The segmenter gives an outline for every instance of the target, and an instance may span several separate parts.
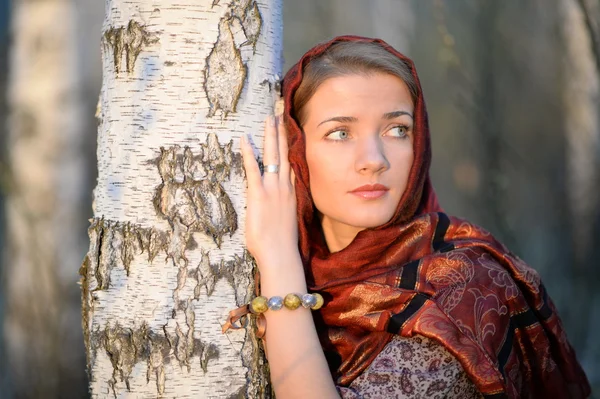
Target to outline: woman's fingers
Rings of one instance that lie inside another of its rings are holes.
[[[272,185],[272,184],[277,182],[279,173],[267,172],[267,165],[275,165],[280,166],[280,158],[277,133],[276,121],[275,117],[271,116],[267,118],[265,125],[265,132],[264,153],[263,162],[265,167],[265,171],[263,176],[263,180],[266,186]]]
[[[288,149],[287,134],[283,120],[283,115],[280,115],[277,119],[278,143],[280,158],[280,180],[283,182],[289,182],[289,178],[290,166],[288,156]]]
[[[241,147],[244,167],[246,171],[249,190],[259,186],[268,187],[274,187],[279,184],[285,182],[289,183],[290,175],[290,166],[288,158],[288,151],[287,134],[283,122],[283,116],[276,118],[271,116],[265,121],[264,142],[264,152],[263,161],[265,169],[262,178],[254,154],[252,147],[247,137],[243,136],[241,142]],[[265,171],[268,165],[276,165],[280,168],[277,173]]]
[[[241,149],[243,160],[244,170],[245,168],[249,191],[253,190],[261,185],[261,176],[259,167],[257,162],[254,156],[254,152],[252,147],[247,136],[243,134],[241,142]]]

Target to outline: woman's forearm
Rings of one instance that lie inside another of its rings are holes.
[[[261,172],[249,140],[243,138],[240,144],[248,183],[245,234],[247,250],[256,258],[261,276],[261,295],[268,297],[284,296],[290,293],[303,294],[307,292],[306,281],[298,247],[296,195],[294,185],[295,177],[288,160],[287,136],[282,118],[269,118],[265,126],[264,165],[268,167]],[[301,398],[339,398],[319,342],[310,310],[302,307],[295,310],[282,309],[275,311],[270,309],[264,314],[267,322],[266,343],[272,382],[278,399]]]
[[[265,314],[267,323],[266,342],[272,382],[278,399],[299,398],[339,398],[317,335],[311,310],[301,307],[295,310],[289,310],[284,307],[277,311],[268,310]],[[302,294],[308,292],[300,257],[297,249],[284,249],[280,248],[272,253],[269,258],[260,260],[259,265],[261,270],[269,270],[268,274],[261,273],[261,295],[266,297],[279,296],[283,297],[289,293]]]

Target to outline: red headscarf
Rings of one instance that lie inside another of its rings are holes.
[[[419,334],[434,339],[454,354],[483,395],[517,398],[521,396],[583,398],[590,394],[589,384],[566,337],[554,307],[536,273],[484,230],[466,221],[442,214],[429,179],[431,148],[427,114],[418,77],[412,61],[381,40],[344,35],[317,46],[306,53],[284,78],[283,87],[285,121],[289,137],[289,158],[296,175],[300,249],[310,290],[321,293],[326,300],[324,308],[315,313],[315,319],[330,367],[338,385],[347,385],[365,370],[395,333],[407,337]],[[294,117],[293,97],[302,80],[304,66],[337,43],[347,41],[377,43],[409,65],[418,88],[414,114],[414,160],[406,189],[391,220],[383,226],[361,231],[349,246],[336,253],[330,253],[323,238],[311,195],[303,132]]]

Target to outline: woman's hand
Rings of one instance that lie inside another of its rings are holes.
[[[282,117],[269,117],[265,122],[265,128],[264,161],[265,171],[262,176],[251,145],[246,137],[242,138],[241,147],[248,185],[247,192],[247,204],[245,234],[247,248],[257,261],[262,274],[271,271],[263,269],[273,267],[280,263],[291,252],[298,252],[298,236],[296,210],[296,200],[294,184],[294,174],[289,165],[287,136],[284,126]],[[267,172],[267,165],[279,165],[279,173]]]
[[[248,184],[246,222],[246,247],[256,259],[261,273],[261,294],[267,297],[284,296],[289,293],[307,293],[305,276],[298,248],[298,238],[294,176],[289,164],[287,137],[281,117],[267,119],[265,130],[264,160],[265,172],[262,177],[249,140],[242,140],[241,146]],[[293,311],[285,309],[263,313],[267,324],[266,342],[268,350],[271,378],[277,398],[339,398],[329,371],[318,337],[310,310],[302,307]],[[267,165],[279,165],[279,173],[267,172]]]

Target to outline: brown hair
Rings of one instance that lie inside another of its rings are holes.
[[[352,74],[358,74],[367,75],[378,72],[390,74],[396,76],[405,82],[411,94],[414,103],[418,95],[418,87],[409,65],[377,43],[371,42],[356,42],[350,41],[336,43],[319,56],[310,60],[304,68],[302,81],[295,93],[293,99],[293,108],[296,119],[300,126],[304,124],[306,116],[303,112],[304,107],[322,83],[329,78]]]

